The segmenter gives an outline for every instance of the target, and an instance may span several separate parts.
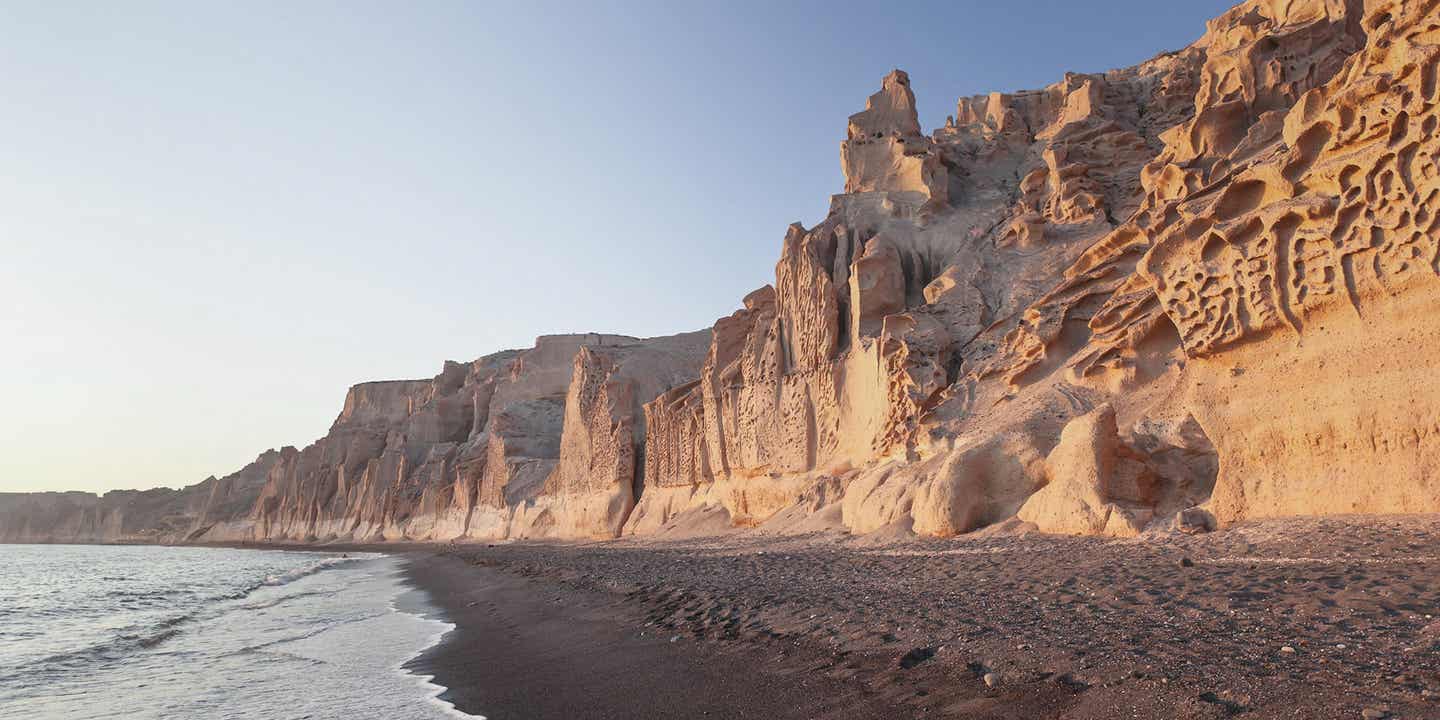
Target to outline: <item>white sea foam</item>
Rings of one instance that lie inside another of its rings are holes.
[[[427,701],[447,717],[463,720],[487,720],[485,716],[468,714],[459,710],[450,702],[440,697],[449,688],[433,682],[434,676],[412,672],[406,666],[411,659],[420,653],[394,666],[396,671],[416,681],[427,696]],[[452,623],[436,620],[431,617],[399,609],[398,596],[391,599],[390,608],[392,612],[418,618],[428,623],[435,628],[427,643],[422,647],[422,652],[439,644],[456,626]]]
[[[277,575],[268,575],[261,584],[268,586],[277,586],[286,584],[336,566],[357,561],[365,558],[353,557],[329,557],[317,561],[308,565],[296,568]]]

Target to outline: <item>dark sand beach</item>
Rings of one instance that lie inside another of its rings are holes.
[[[1001,534],[878,544],[831,533],[793,538],[747,533],[700,539],[643,542],[474,544],[412,550],[408,573],[458,628],[411,666],[435,677],[460,709],[492,718],[1069,718],[1440,718],[1440,519],[1428,516],[1268,521],[1203,536],[1174,535],[1135,541]]]
[[[673,629],[648,626],[619,599],[606,593],[546,583],[489,567],[470,565],[458,555],[413,555],[410,575],[459,627],[443,644],[410,666],[414,670],[443,677],[450,690],[446,697],[463,710],[498,720],[506,718],[750,718],[893,717],[885,703],[857,696],[850,683],[821,674],[797,671],[765,646],[700,644],[692,635]]]

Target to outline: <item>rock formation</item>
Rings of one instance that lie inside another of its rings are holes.
[[[302,450],[291,447],[268,451],[238,473],[179,490],[159,489],[145,492],[0,494],[0,541],[49,542],[96,541],[370,541],[553,536],[614,537],[634,507],[645,427],[642,402],[696,375],[705,350],[704,333],[650,339],[595,334],[540,337],[533,349],[495,353],[468,364],[447,362],[439,375],[427,380],[368,382],[351,387],[328,434]]]
[[[1440,387],[1431,378],[1440,349],[1440,173],[1437,0],[1248,0],[1210,22],[1196,43],[1125,69],[1067,76],[1040,90],[961,98],[942,129],[922,131],[908,75],[896,69],[849,121],[840,154],[846,182],[823,221],[786,230],[774,279],[708,332],[647,340],[599,335],[541,338],[536,347],[448,365],[432,380],[357,384],[328,435],[310,446],[269,452],[235,475],[174,492],[0,496],[0,539],[361,539],[610,536],[661,531],[694,512],[725,513],[732,525],[808,528],[803,516],[832,518],[856,534],[892,527],[948,536],[1007,521],[1046,532],[1130,536],[1152,531],[1206,529],[1252,517],[1297,514],[1440,511]]]
[[[1217,516],[1220,522],[1267,514],[1438,510],[1440,493],[1431,488],[1428,365],[1428,284],[1437,271],[1428,203],[1434,96],[1433,7],[1427,4],[1251,1],[1220,16],[1197,43],[1130,68],[1096,75],[1071,74],[1044,90],[961,99],[945,127],[921,139],[907,75],[893,72],[852,122],[841,152],[847,188],[815,229],[790,228],[772,288],[752,294],[743,312],[719,322],[700,382],[652,402],[650,491],[633,517],[650,523],[698,504],[721,503],[740,522],[758,522],[817,487],[839,484],[843,523],[858,533],[900,522],[922,533],[953,535],[1015,516],[1048,532],[1131,534]],[[1409,360],[1377,365],[1376,347],[1404,348]],[[1383,483],[1365,469],[1389,470]]]
[[[0,493],[0,542],[174,542],[198,539],[213,533],[218,536],[233,535],[235,527],[247,527],[256,498],[269,470],[280,458],[280,452],[269,450],[237,472],[222,478],[211,477],[200,483],[178,490],[159,488],[143,491],[111,491],[102,496],[80,492]]]
[[[914,96],[906,73],[897,69],[884,78],[881,90],[868,98],[866,110],[850,116],[846,140],[841,145],[841,156],[846,180],[845,193],[892,192],[916,196],[920,199],[944,204],[947,198],[948,181],[933,142],[921,132]]]
[[[432,380],[366,383],[352,388],[330,434],[303,450],[284,449],[256,503],[249,537],[309,541],[334,539],[373,540],[558,536],[615,536],[635,503],[637,445],[645,425],[638,397],[651,397],[695,374],[704,346],[700,333],[647,340],[611,335],[542,336],[533,349],[485,356],[468,365],[450,363]]]

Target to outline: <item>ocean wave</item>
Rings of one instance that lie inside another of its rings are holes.
[[[322,571],[335,566],[359,560],[361,558],[337,557],[333,557],[320,560],[308,566],[294,569],[279,575],[269,575],[262,584],[269,586],[275,586],[284,585],[299,579]]]
[[[330,629],[331,625],[322,625],[296,635],[284,637],[253,645],[246,646],[233,651],[227,654],[238,655],[261,652],[273,647],[304,640],[314,637]]]
[[[148,649],[152,648],[179,634],[182,630],[177,627],[170,627],[140,640],[137,646]]]
[[[283,595],[268,600],[247,602],[239,607],[243,609],[249,611],[270,609],[288,603],[307,598],[322,596],[332,596],[340,593],[341,589],[330,589],[326,590],[315,590],[299,592]]]
[[[367,555],[356,557],[328,557],[307,565],[278,574],[268,575],[263,579],[225,597],[225,599],[236,600],[243,599],[261,588],[281,586],[340,565],[367,559],[373,556]]]
[[[154,623],[144,632],[124,632],[104,641],[73,650],[52,655],[38,660],[10,679],[31,675],[41,675],[59,670],[78,670],[90,667],[97,663],[120,661],[137,650],[153,648],[174,637],[184,630],[180,626],[195,619],[198,610],[167,618]]]
[[[104,641],[40,659],[27,669],[37,674],[59,670],[77,670],[94,664],[118,661],[137,651],[150,650],[174,638],[184,631],[183,626],[209,613],[222,614],[227,611],[211,604],[195,606],[188,611],[152,622],[142,628],[130,628]],[[221,601],[243,599],[261,588],[281,586],[337,566],[369,557],[330,557],[278,574],[273,574],[238,591],[214,599]],[[189,593],[142,592],[126,593],[122,591],[116,603],[122,607],[131,606],[136,600],[155,601]],[[32,673],[23,671],[18,675],[28,675]],[[257,608],[240,606],[247,610]],[[259,607],[276,604],[272,602]]]

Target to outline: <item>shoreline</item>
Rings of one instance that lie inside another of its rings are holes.
[[[1132,541],[1034,535],[924,539],[877,545],[835,534],[794,538],[748,534],[668,542],[470,544],[408,552],[406,574],[457,627],[408,666],[433,677],[460,711],[491,718],[910,718],[1105,720],[1121,717],[1215,720],[1227,718],[1431,718],[1440,698],[1440,556],[1424,551],[1440,542],[1440,515],[1276,520],[1200,536],[1174,535]]]
[[[399,560],[398,580],[422,592],[436,619],[454,627],[399,668],[444,689],[436,696],[459,712],[492,720],[564,718],[862,718],[957,717],[971,719],[1098,720],[1124,717],[1217,720],[1228,718],[1430,718],[1440,702],[1440,554],[1440,515],[1297,518],[1253,522],[1205,535],[1168,534],[1130,540],[1021,534],[890,541],[828,533],[789,537],[752,531],[678,540],[624,539],[606,542],[231,544],[227,547],[331,553],[376,552]]]
[[[1035,687],[988,687],[968,665],[957,678],[953,667],[893,653],[821,643],[775,628],[734,628],[716,635],[681,622],[658,620],[653,612],[645,613],[644,589],[556,578],[469,555],[482,548],[462,547],[439,551],[416,550],[403,554],[406,577],[455,628],[403,666],[446,690],[437,697],[463,713],[492,720],[661,719],[695,718],[789,720],[895,720],[938,716],[976,718],[1050,717],[1048,710],[1067,706],[1078,690],[1066,680]],[[514,548],[565,553],[580,547],[540,544]]]
[[[799,647],[778,657],[749,647],[718,648],[702,646],[686,635],[644,626],[643,618],[624,608],[623,597],[548,585],[494,569],[470,564],[455,554],[415,552],[405,555],[407,576],[456,628],[405,666],[409,672],[433,677],[432,683],[448,688],[439,696],[461,712],[496,719],[556,720],[574,718],[771,718],[778,720],[813,718],[896,718],[888,705],[864,697],[853,684],[795,670],[817,659]]]
[[[388,605],[392,612],[414,616],[439,625],[428,644],[413,655],[394,665],[391,669],[415,683],[425,694],[425,702],[435,707],[442,715],[459,720],[489,720],[483,716],[465,713],[444,697],[449,689],[436,681],[435,677],[416,668],[412,664],[451,635],[458,626],[447,618],[445,612],[429,600],[428,593],[409,577],[410,560],[404,556],[384,555],[398,564],[395,575],[400,589]]]

